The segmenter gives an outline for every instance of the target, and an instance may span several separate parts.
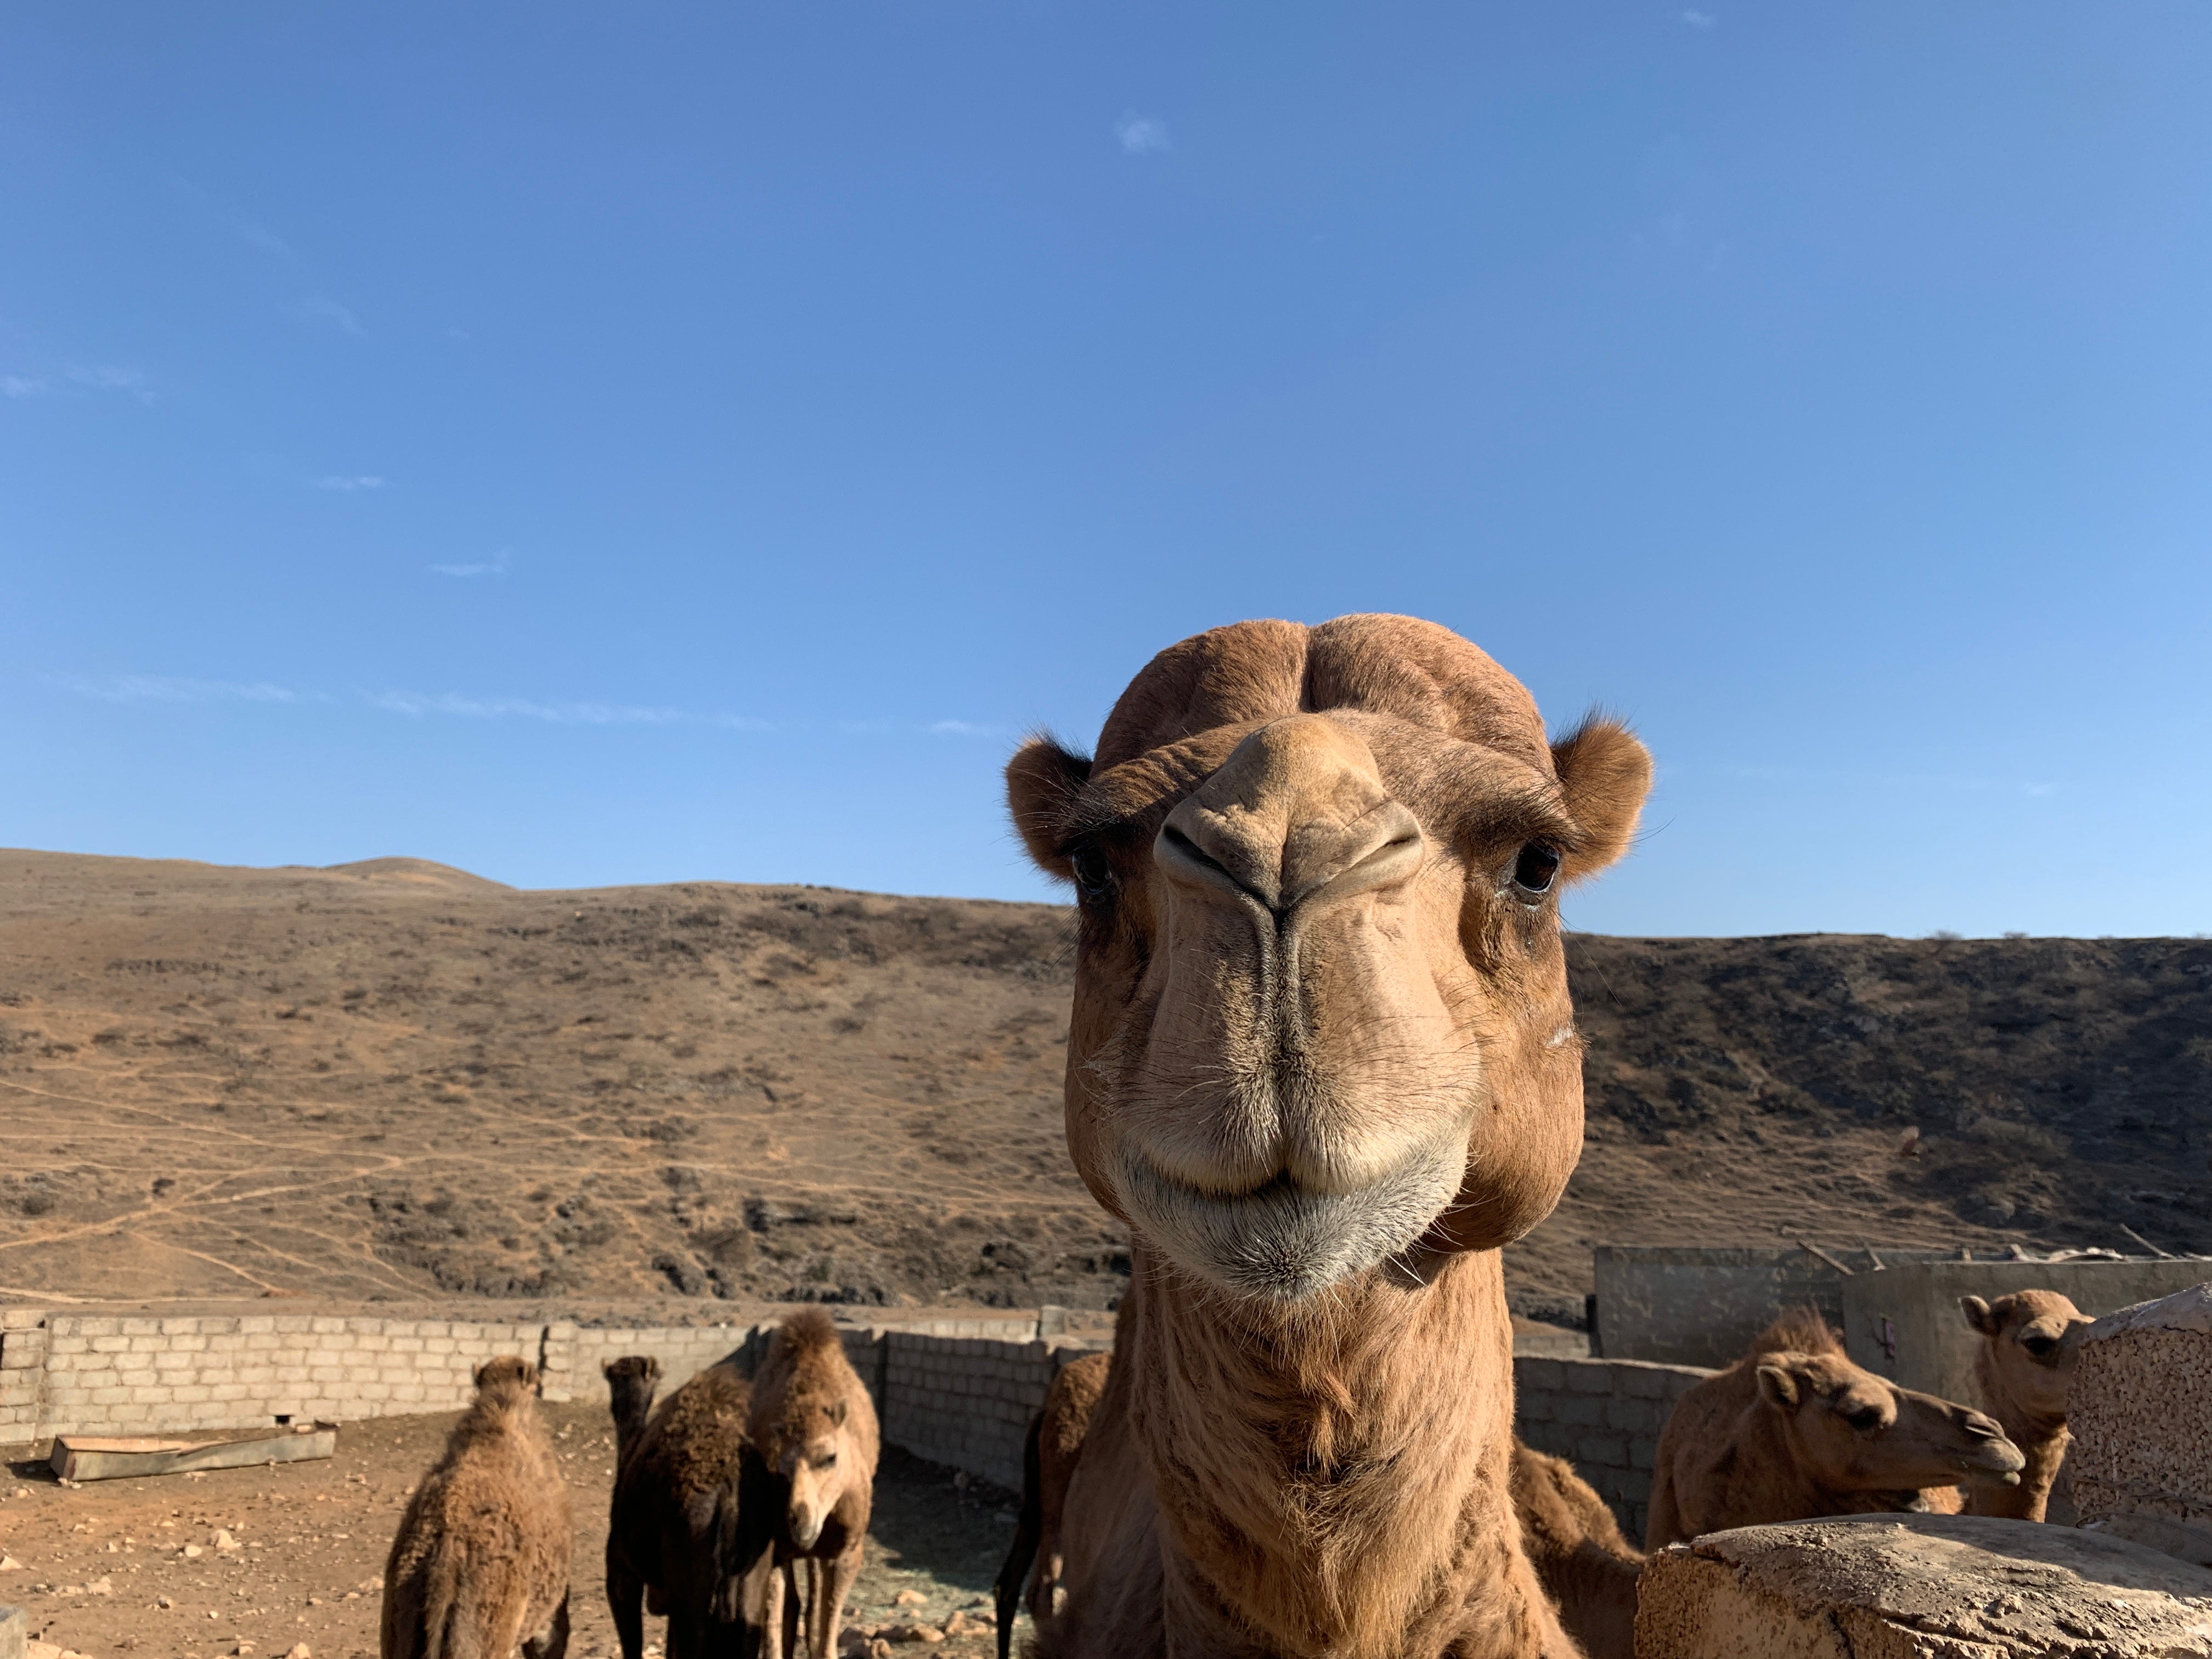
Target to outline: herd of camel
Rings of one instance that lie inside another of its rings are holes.
[[[1526,689],[1471,642],[1426,621],[1376,615],[1218,628],[1161,651],[1124,690],[1088,757],[1037,738],[1006,769],[1013,824],[1039,867],[1073,887],[1079,919],[1064,1107],[1074,1167],[1133,1241],[1113,1354],[1063,1369],[1037,1432],[1020,1533],[1000,1585],[1001,1644],[1034,1554],[1037,1659],[1555,1659],[1627,1654],[1639,1556],[1572,1468],[1517,1442],[1501,1250],[1552,1212],[1580,1154],[1583,1049],[1568,994],[1558,896],[1627,851],[1652,775],[1648,751],[1622,724],[1594,716],[1553,741]],[[799,1648],[830,1659],[866,1528],[877,1425],[828,1321],[816,1311],[785,1322],[750,1385],[726,1362],[651,1410],[652,1363],[617,1360],[609,1374],[621,1443],[606,1580],[626,1659],[640,1659],[641,1604],[668,1615],[668,1659]],[[1660,1438],[1647,1547],[1743,1523],[1917,1505],[2040,1516],[2064,1445],[2063,1375],[2079,1315],[2049,1291],[1965,1306],[1982,1336],[1985,1413],[1902,1389],[1852,1364],[1817,1317],[1785,1318],[1741,1362],[1683,1395]],[[386,1579],[386,1659],[560,1654],[566,1642],[566,1509],[520,1361],[492,1361],[445,1458],[408,1510]]]

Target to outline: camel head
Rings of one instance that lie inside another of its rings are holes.
[[[1557,909],[1560,890],[1617,860],[1629,842],[1650,781],[1648,753],[1620,724],[1595,719],[1553,744],[1528,693],[1483,652],[1442,627],[1404,617],[1352,616],[1317,626],[1260,621],[1214,629],[1161,652],[1118,700],[1089,760],[1043,739],[1025,745],[1007,769],[1012,817],[1036,863],[1076,888],[1080,921],[1066,1103],[1070,1152],[1094,1196],[1188,1275],[1237,1297],[1292,1307],[1377,1267],[1422,1277],[1452,1251],[1494,1249],[1523,1234],[1553,1207],[1581,1148],[1582,1079]]]
[[[517,1356],[504,1356],[488,1360],[475,1369],[471,1377],[481,1398],[510,1398],[535,1392],[538,1378],[537,1366]]]
[[[809,1404],[801,1411],[787,1416],[773,1442],[763,1449],[770,1467],[787,1484],[787,1528],[791,1543],[802,1552],[812,1548],[847,1489],[847,1481],[858,1460],[847,1456],[847,1404],[842,1398]]]
[[[2063,1293],[2030,1289],[2002,1297],[1991,1303],[1972,1295],[1960,1297],[1960,1309],[1967,1324],[1984,1340],[1977,1360],[1977,1373],[1988,1402],[2008,1401],[2029,1421],[2064,1421],[2068,1385],[2077,1358],[2080,1335],[2092,1323]]]
[[[609,1386],[611,1413],[617,1421],[642,1423],[652,1405],[661,1373],[658,1359],[647,1355],[623,1355],[607,1361],[602,1365],[602,1373]]]
[[[1774,1413],[1797,1468],[1818,1485],[1832,1492],[1893,1492],[1954,1484],[1963,1476],[1978,1475],[2014,1481],[2026,1460],[1994,1419],[1947,1401],[1898,1387],[1837,1353],[1775,1352],[1757,1357],[1758,1409]]]

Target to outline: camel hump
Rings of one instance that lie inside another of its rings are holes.
[[[1784,1310],[1747,1347],[1741,1361],[1749,1361],[1765,1353],[1795,1352],[1814,1355],[1844,1353],[1844,1343],[1818,1310],[1809,1305]]]

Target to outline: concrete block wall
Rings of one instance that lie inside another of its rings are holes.
[[[129,1433],[267,1426],[280,1419],[343,1419],[453,1409],[472,1394],[472,1371],[484,1360],[506,1353],[540,1360],[548,1328],[541,1325],[307,1315],[126,1316],[55,1312],[45,1322],[44,1384],[28,1438],[64,1432]]]
[[[1066,1339],[1036,1339],[1023,1341],[891,1331],[884,1338],[885,1389],[889,1402],[884,1422],[884,1438],[927,1459],[965,1469],[1016,1491],[1022,1483],[1023,1445],[1030,1419],[1042,1406],[1053,1376],[1067,1359],[1110,1345]]]
[[[1640,1546],[1644,1535],[1658,1436],[1678,1399],[1697,1382],[1716,1373],[1704,1368],[1629,1360],[1516,1358],[1516,1430],[1528,1446],[1568,1459],[1613,1510],[1632,1542]]]
[[[764,1355],[773,1324],[599,1329],[573,1325],[284,1314],[167,1316],[0,1310],[0,1443],[30,1442],[58,1433],[146,1433],[269,1427],[280,1417],[341,1420],[459,1409],[471,1397],[473,1369],[492,1357],[517,1353],[539,1364],[550,1400],[604,1400],[600,1365],[619,1354],[650,1353],[662,1364],[664,1395],[727,1355],[750,1375]],[[1109,1347],[1106,1340],[1037,1335],[1041,1319],[1031,1316],[917,1320],[841,1328],[848,1359],[872,1392],[887,1443],[1012,1488],[1019,1486],[1025,1429],[1058,1369],[1074,1356]],[[1633,1538],[1642,1538],[1658,1432],[1677,1397],[1708,1371],[1642,1361],[1518,1358],[1519,1429],[1531,1445],[1566,1456],[1613,1508]]]

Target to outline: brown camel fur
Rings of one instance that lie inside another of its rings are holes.
[[[1024,1579],[1028,1580],[1027,1604],[1034,1620],[1042,1621],[1057,1610],[1063,1566],[1060,1536],[1067,1491],[1080,1457],[1083,1443],[1106,1382],[1111,1356],[1097,1352],[1067,1362],[1052,1378],[1042,1408],[1030,1426],[1024,1450],[1024,1483],[1016,1536],[994,1587],[1000,1659],[1007,1659]]]
[[[661,1402],[635,1444],[618,1458],[606,1553],[606,1589],[623,1659],[641,1659],[643,1602],[667,1615],[666,1659],[711,1659],[743,1641],[740,1585],[765,1544],[757,1461],[749,1452],[744,1435],[750,1392],[732,1357],[699,1372]]]
[[[1106,1388],[1067,1498],[1065,1609],[1042,1634],[1042,1650],[1065,1659],[1173,1655],[1514,1659],[1571,1651],[1512,1523],[1510,1334],[1498,1252],[1552,1210],[1580,1151],[1582,1076],[1556,907],[1558,890],[1625,851],[1650,780],[1649,756],[1620,726],[1596,720],[1552,745],[1528,691],[1482,652],[1441,627],[1407,617],[1359,616],[1316,626],[1261,621],[1212,630],[1160,653],[1120,698],[1089,761],[1039,739],[1008,766],[1013,821],[1041,867],[1076,884],[1080,919],[1065,1103],[1070,1152],[1090,1191],[1131,1230],[1133,1272]]]
[[[2016,1486],[1978,1480],[1968,1486],[1968,1513],[2043,1521],[2070,1440],[2066,1414],[2068,1385],[2078,1356],[2079,1336],[2091,1322],[2064,1294],[2029,1289],[1989,1302],[1971,1295],[1960,1299],[1967,1325],[1984,1339],[1976,1357],[1975,1372],[1981,1403],[2021,1449],[2027,1462]]]
[[[489,1359],[475,1371],[476,1399],[451,1431],[442,1456],[424,1478],[403,1516],[386,1565],[380,1637],[381,1659],[561,1659],[568,1645],[572,1521],[568,1495],[538,1408],[536,1367],[517,1357]]]
[[[772,1569],[762,1577],[766,1594],[761,1614],[767,1659],[781,1659],[793,1649],[799,1608],[793,1563],[807,1563],[806,1640],[813,1659],[835,1659],[843,1603],[861,1568],[879,1446],[877,1417],[866,1389],[848,1360],[837,1328],[824,1311],[811,1307],[787,1317],[775,1333],[754,1383],[747,1433],[781,1498]]]
[[[1534,1450],[1516,1441],[1512,1490],[1523,1539],[1540,1581],[1557,1607],[1566,1630],[1589,1659],[1635,1659],[1636,1587],[1646,1558],[1626,1540],[1611,1510],[1566,1460]]]
[[[601,1369],[610,1388],[610,1410],[616,1428],[617,1467],[644,1436],[661,1372],[658,1360],[649,1356],[629,1355],[609,1361]]]
[[[1647,1542],[1650,1550],[1706,1533],[1746,1525],[1927,1505],[1920,1489],[1950,1487],[1975,1473],[2000,1478],[2021,1469],[2023,1457],[1992,1418],[1960,1405],[1899,1387],[1852,1363],[1820,1315],[1808,1310],[1778,1320],[1734,1366],[1692,1387],[1677,1402],[1659,1438]]]

